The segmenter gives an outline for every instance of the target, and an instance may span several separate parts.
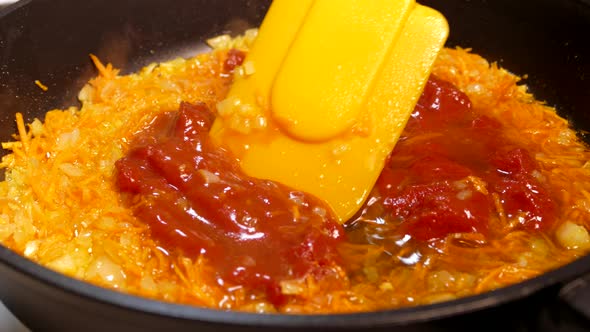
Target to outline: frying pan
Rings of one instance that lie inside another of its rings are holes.
[[[590,292],[586,286],[589,282],[590,256],[585,256],[570,264],[525,282],[479,295],[431,305],[367,313],[339,315],[267,315],[219,311],[153,301],[99,288],[50,271],[0,246],[0,298],[11,311],[33,330],[127,331],[167,330],[232,331],[262,330],[393,329],[403,331],[482,329],[526,331],[559,328],[560,318],[566,316],[581,330],[589,329]],[[28,121],[50,109],[77,104],[76,95],[85,82],[96,73],[88,58],[91,52],[129,73],[151,62],[195,54],[203,50],[202,40],[223,33],[237,33],[260,23],[269,5],[270,0],[24,0],[0,11],[0,140],[7,141],[15,131],[14,112],[23,112]],[[570,120],[586,140],[583,130],[590,130],[590,2],[586,0],[435,0],[422,2],[439,10],[448,18],[451,28],[449,46],[473,47],[474,51],[520,75],[528,74],[527,83],[538,98],[558,107],[562,115]],[[38,79],[50,88],[45,93],[32,83]],[[541,324],[533,322],[541,311],[549,314]],[[558,308],[543,306],[550,298],[552,303],[569,303]],[[515,317],[532,324],[513,323]]]

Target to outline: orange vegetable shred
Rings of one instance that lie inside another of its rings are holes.
[[[16,114],[17,131],[14,141],[3,143],[3,148],[10,150],[0,164],[7,176],[0,184],[0,242],[16,252],[55,271],[107,288],[164,301],[216,308],[259,312],[311,313],[365,311],[438,302],[479,293],[519,282],[556,268],[588,253],[590,221],[590,151],[554,109],[534,99],[518,77],[466,49],[444,49],[436,62],[433,74],[441,80],[451,83],[468,96],[474,112],[487,116],[502,124],[504,138],[515,141],[528,150],[538,167],[532,176],[549,186],[559,216],[547,230],[532,231],[518,226],[499,195],[491,193],[485,182],[474,176],[459,180],[490,200],[494,217],[489,222],[494,236],[476,232],[455,233],[424,242],[399,239],[377,245],[352,241],[367,234],[353,227],[347,230],[350,239],[338,248],[342,260],[328,279],[310,275],[294,280],[282,280],[278,288],[287,299],[279,303],[270,301],[265,292],[220,281],[212,264],[203,255],[189,255],[162,245],[134,213],[134,205],[117,189],[115,162],[126,155],[135,136],[151,124],[158,115],[177,110],[182,102],[202,103],[212,111],[224,97],[232,80],[233,63],[237,54],[231,47],[246,53],[250,40],[244,37],[231,45],[188,59],[177,59],[147,66],[135,74],[122,75],[110,64],[104,65],[95,55],[90,55],[99,74],[78,93],[82,106],[48,111],[43,122],[35,118],[26,125],[21,113]],[[372,225],[385,233],[394,223]],[[371,211],[367,215],[383,215],[383,211]],[[432,139],[425,135],[410,139]]]

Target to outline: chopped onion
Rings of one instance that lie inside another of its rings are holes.
[[[590,249],[590,235],[585,227],[574,223],[569,221],[567,221],[560,225],[556,232],[556,236],[559,243],[564,247],[568,249]]]

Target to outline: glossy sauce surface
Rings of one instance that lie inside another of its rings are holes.
[[[357,220],[375,224],[387,222],[395,229],[390,235],[393,239],[408,236],[419,241],[439,240],[456,233],[477,233],[483,239],[505,235],[503,227],[507,220],[516,220],[519,225],[511,225],[508,229],[548,230],[555,220],[557,207],[540,175],[538,164],[526,149],[502,136],[503,126],[496,120],[473,111],[471,103],[467,96],[450,84],[435,77],[431,77],[395,149],[390,156],[371,196]],[[376,216],[374,211],[380,211]]]
[[[154,238],[158,239],[165,250],[171,253],[180,250],[187,255],[195,257],[202,254],[216,270],[218,284],[229,283],[265,292],[272,303],[279,304],[283,301],[280,290],[280,281],[302,278],[309,274],[320,278],[332,272],[331,268],[337,261],[336,245],[343,239],[343,230],[324,203],[309,195],[273,182],[249,177],[240,170],[236,159],[210,142],[208,132],[213,120],[213,113],[203,104],[192,105],[184,103],[178,112],[165,113],[154,119],[150,126],[136,137],[127,156],[117,162],[119,189],[131,195],[129,199],[137,217],[149,225]]]
[[[344,230],[338,225],[325,204],[311,196],[276,183],[249,177],[241,171],[235,158],[209,141],[208,132],[215,115],[206,106],[182,104],[179,111],[161,114],[134,141],[127,156],[117,162],[119,189],[127,194],[136,215],[150,226],[152,234],[168,252],[180,251],[194,257],[202,254],[215,269],[218,283],[228,282],[264,292],[272,303],[280,305],[285,299],[280,290],[280,281],[298,279],[311,275],[320,279],[334,273],[333,267],[340,264],[351,271],[359,258],[340,248],[346,244]],[[537,170],[538,166],[529,151],[502,137],[502,125],[492,118],[475,113],[468,98],[449,83],[431,77],[398,145],[390,156],[372,193],[359,215],[346,225],[350,243],[403,247],[410,241],[419,247],[454,234],[475,234],[479,242],[505,234],[505,220],[517,220],[519,224],[510,226],[532,231],[549,229],[555,219],[556,207]],[[239,53],[233,53],[224,64],[232,68],[241,61]],[[418,262],[410,256],[404,263],[410,265]]]

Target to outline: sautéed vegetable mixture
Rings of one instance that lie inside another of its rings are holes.
[[[408,124],[363,209],[344,225],[338,224],[329,207],[317,198],[274,182],[248,177],[240,169],[236,158],[209,140],[208,132],[234,76],[243,72],[242,62],[256,31],[250,31],[235,40],[223,35],[210,41],[215,50],[190,58],[149,65],[137,73],[126,76],[92,56],[99,74],[79,92],[81,106],[47,112],[44,121],[37,119],[26,125],[21,114],[16,115],[18,131],[13,142],[2,143],[11,152],[1,160],[7,179],[0,183],[0,243],[22,255],[60,273],[103,287],[158,300],[223,309],[262,312],[309,313],[366,311],[432,303],[480,293],[529,279],[579,258],[590,251],[590,151],[554,109],[534,99],[516,76],[466,49],[444,49]]]

